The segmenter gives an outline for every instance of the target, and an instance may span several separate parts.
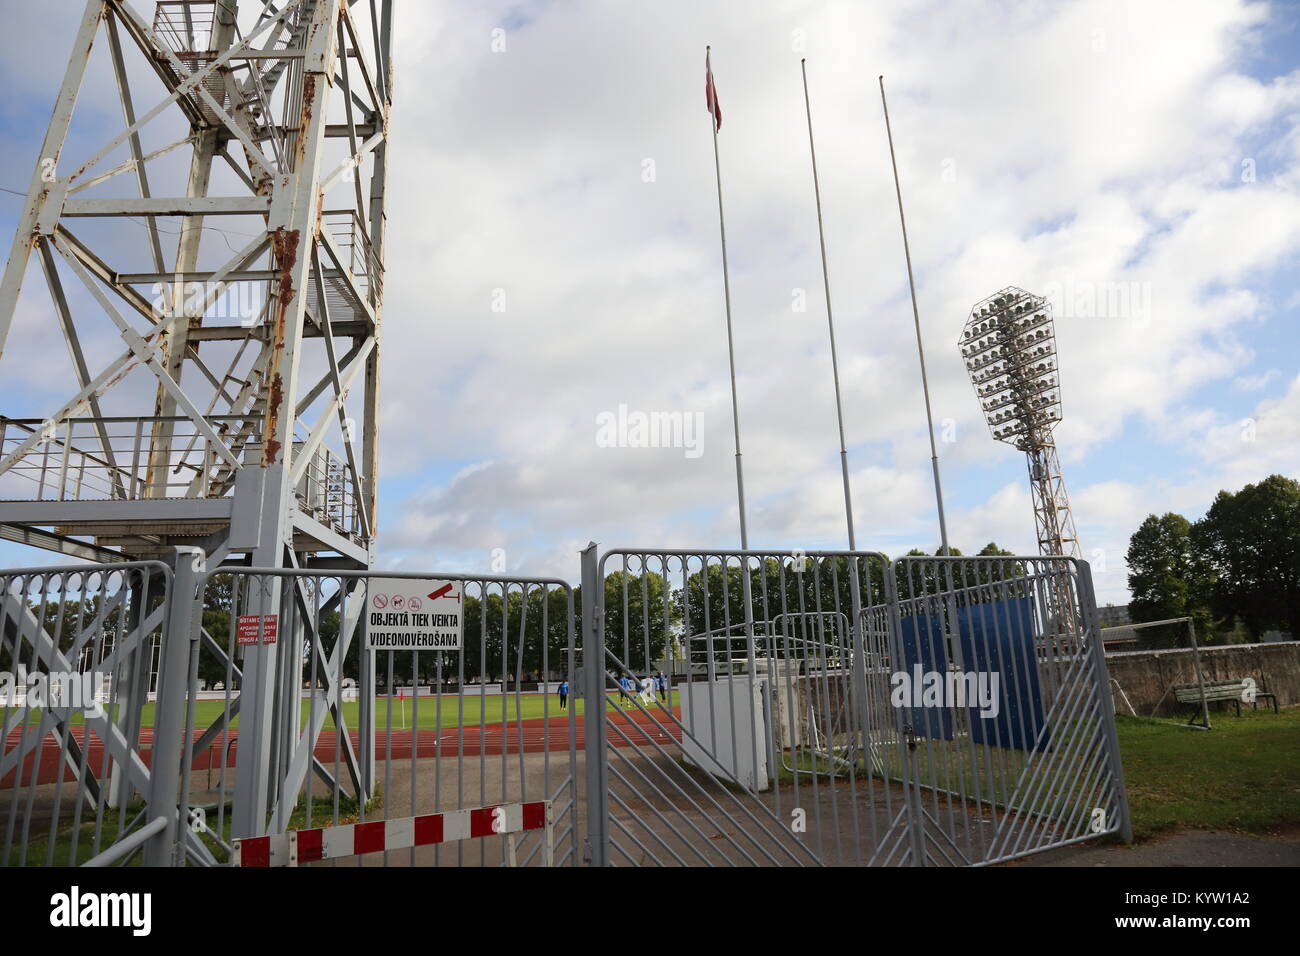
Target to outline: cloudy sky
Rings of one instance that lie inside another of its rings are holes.
[[[724,121],[719,133],[751,546],[787,548],[842,547],[846,544],[826,319],[799,62],[808,59],[859,546],[893,554],[938,543],[920,380],[877,76],[885,74],[910,230],[952,543],[968,553],[989,542],[1032,553],[1034,529],[1023,456],[989,437],[954,343],[973,303],[1010,284],[1052,297],[1066,418],[1056,432],[1081,538],[1103,602],[1127,600],[1124,554],[1130,533],[1149,511],[1202,515],[1217,490],[1300,469],[1300,279],[1300,6],[1220,0],[1081,2],[526,2],[399,2],[382,359],[380,566],[410,570],[482,570],[501,559],[512,572],[575,575],[581,545],[730,547],[739,544],[713,150],[703,91],[704,47],[710,43]],[[0,188],[25,193],[82,3],[9,4],[0,57]],[[0,372],[0,412],[48,413],[75,390],[42,283],[29,282]],[[686,448],[629,447],[600,429],[623,406],[628,413],[680,413],[700,428]],[[70,148],[88,154],[121,123],[110,88],[87,84]],[[0,226],[12,230],[22,197],[0,192]],[[43,563],[49,556],[2,546],[5,563]]]

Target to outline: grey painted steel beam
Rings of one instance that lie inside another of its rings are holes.
[[[77,96],[83,81],[92,46],[103,12],[103,4],[98,0],[87,0],[62,85],[57,96],[50,124],[37,158],[27,198],[22,209],[11,250],[0,284],[0,359],[2,356],[35,237],[38,215],[51,186],[51,180],[57,173],[59,160],[69,128]]]
[[[123,521],[140,522],[175,522],[180,521],[207,522],[230,519],[232,499],[174,499],[54,501],[0,501],[0,522],[14,524],[44,525]]]
[[[0,525],[0,538],[28,546],[52,551],[92,562],[112,562],[121,560],[120,553],[86,542],[79,541],[65,536],[35,528],[18,525]]]
[[[62,213],[63,217],[154,216],[253,215],[267,215],[270,201],[261,197],[220,197],[194,196],[190,197],[145,198],[128,197],[122,198],[94,198],[68,199],[63,206]]]

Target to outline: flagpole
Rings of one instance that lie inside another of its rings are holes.
[[[735,442],[735,456],[741,543],[742,549],[748,550],[748,541],[738,409],[729,277],[717,134],[719,125],[712,110],[717,109],[716,89],[712,83],[710,47],[706,46],[706,70],[709,86],[713,91],[713,104],[710,109],[710,124],[712,132],[717,186],[725,301],[731,393]]]
[[[849,470],[834,326],[829,283],[826,247],[820,190],[813,133],[806,67],[806,59],[801,59],[801,66],[815,195],[830,346],[834,388],[839,435],[841,465],[849,548],[856,551]]]
[[[934,432],[931,404],[914,279],[898,173],[882,74],[879,80],[885,122],[888,138],[907,268],[922,381],[930,446],[933,476],[941,538],[941,553],[947,555],[949,548],[940,476],[940,471]]]

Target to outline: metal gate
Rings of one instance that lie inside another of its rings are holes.
[[[205,654],[196,658],[185,739],[191,741],[186,766],[188,799],[213,855],[234,863],[238,847],[266,834],[295,834],[296,847],[315,840],[315,855],[295,855],[294,863],[350,857],[353,865],[571,865],[579,859],[576,772],[578,725],[572,712],[562,711],[547,685],[573,672],[576,654],[572,588],[561,580],[488,576],[220,569],[205,577],[204,617],[199,634]],[[375,597],[374,580],[457,582],[463,595],[464,641],[460,650],[367,650],[365,613]],[[243,683],[241,653],[252,644],[273,645],[275,706],[268,726],[254,728],[241,718],[241,702],[256,689]],[[258,863],[246,852],[243,865],[290,863],[264,841],[257,845]],[[357,852],[337,852],[341,840]]]
[[[593,545],[583,557],[584,641],[603,650],[603,662],[583,674],[588,716],[599,700],[603,734],[586,734],[590,853],[593,863],[615,865],[983,865],[1128,829],[1128,815],[1087,566],[1066,558],[905,558],[892,563],[877,553],[828,551],[613,551],[598,557]]]

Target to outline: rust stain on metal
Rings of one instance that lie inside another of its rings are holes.
[[[273,313],[271,368],[278,368],[283,352],[288,311],[296,293],[293,283],[293,271],[299,255],[300,231],[279,227],[270,233],[278,274],[276,301]],[[277,371],[270,383],[264,430],[265,442],[263,465],[272,465],[281,459],[282,445],[276,437],[284,395],[281,375]]]
[[[121,370],[95,392],[101,395],[114,385],[123,379],[138,366],[142,363],[137,359],[129,362],[123,366]],[[155,414],[158,414],[156,409]]]
[[[287,230],[281,226],[270,232],[271,243],[276,259],[278,275],[277,310],[277,322],[283,322],[284,312],[295,293],[292,282],[292,271],[297,261],[300,238],[300,230]]]
[[[302,107],[300,116],[299,131],[296,143],[294,169],[301,170],[301,161],[305,158],[307,143],[306,132],[309,128],[313,115],[317,74],[310,72],[304,75],[302,83]]]
[[[276,463],[281,450],[281,443],[274,438],[274,425],[278,417],[278,410],[283,397],[283,387],[281,375],[277,372],[272,379],[269,392],[267,420],[267,429],[263,465],[270,465]]]

